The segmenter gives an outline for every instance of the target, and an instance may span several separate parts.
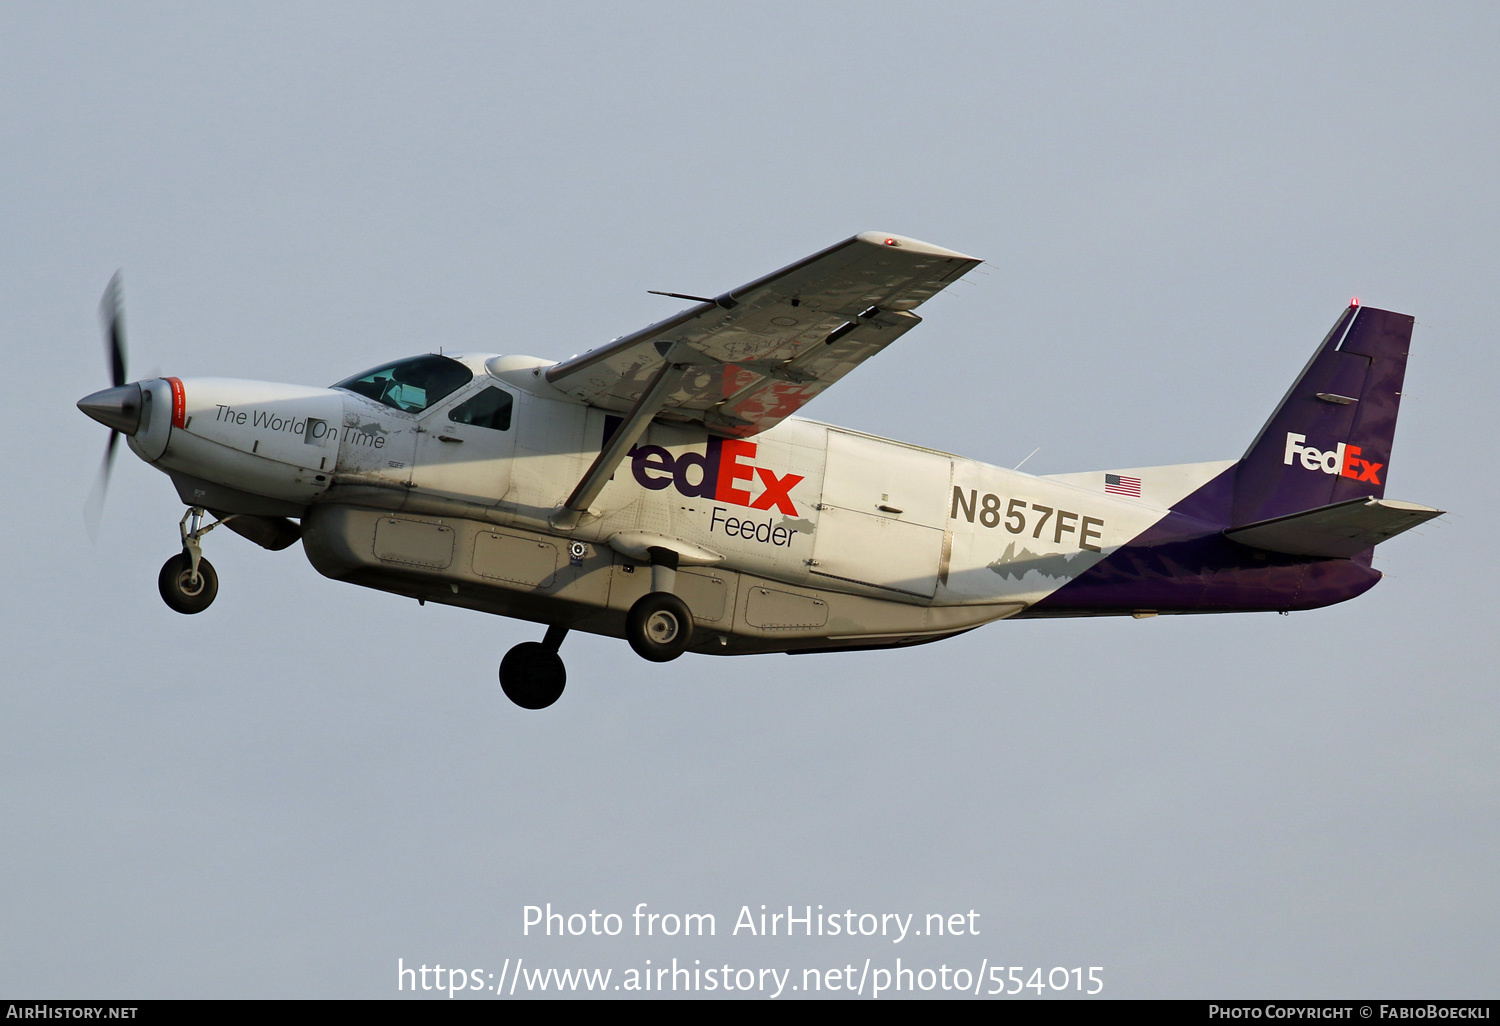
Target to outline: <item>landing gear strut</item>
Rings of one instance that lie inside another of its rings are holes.
[[[205,510],[201,507],[191,507],[179,523],[183,546],[182,552],[169,558],[163,566],[158,577],[159,592],[167,605],[179,613],[194,614],[205,610],[215,599],[218,587],[217,575],[210,562],[202,557],[200,541],[203,535],[229,518],[219,519],[205,526],[201,524]]]
[[[535,710],[545,708],[556,702],[563,692],[566,681],[566,669],[557,651],[568,632],[567,627],[549,626],[542,642],[524,642],[515,646],[506,654],[499,667],[499,678],[502,689],[508,698],[523,708]]]

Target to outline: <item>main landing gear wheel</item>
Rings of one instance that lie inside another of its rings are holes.
[[[566,681],[566,671],[563,661],[556,651],[539,642],[524,642],[513,647],[504,657],[499,668],[499,678],[502,689],[508,698],[523,708],[533,710],[545,708],[556,702],[563,692]]]
[[[211,605],[217,595],[218,583],[216,572],[208,560],[199,558],[196,578],[193,572],[191,558],[186,551],[170,557],[163,566],[159,574],[158,582],[160,594],[167,605],[178,613],[193,614],[203,611]]]
[[[645,659],[658,662],[670,661],[683,653],[691,640],[693,625],[691,613],[683,600],[670,592],[652,592],[637,600],[627,614],[626,637],[633,650]]]

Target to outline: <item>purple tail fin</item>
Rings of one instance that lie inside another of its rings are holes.
[[[1363,496],[1383,497],[1414,318],[1408,315],[1351,305],[1337,322],[1238,465],[1233,506],[1233,524],[1244,525]]]

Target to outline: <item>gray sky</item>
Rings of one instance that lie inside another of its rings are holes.
[[[790,969],[843,967],[1104,966],[1105,996],[1497,996],[1500,843],[1493,446],[1500,10],[1491,5],[526,4],[363,5],[7,5],[0,9],[0,343],[10,373],[0,767],[0,994],[31,997],[395,997],[397,961],[499,972],[504,961],[623,970],[671,962]],[[500,655],[538,628],[325,581],[300,554],[210,535],[222,591],[212,610],[189,619],[166,610],[154,588],[182,511],[167,478],[122,452],[97,545],[80,517],[106,435],[72,404],[107,381],[95,307],[110,273],[123,267],[133,376],[219,374],[321,385],[386,359],[439,347],[564,358],[678,309],[645,289],[715,294],[865,229],[898,232],[987,258],[981,270],[922,309],[927,323],[808,408],[812,417],[1004,464],[1046,473],[1238,457],[1350,296],[1418,318],[1388,495],[1454,511],[1380,549],[1386,582],[1353,603],[1308,613],[1000,624],[904,653],[643,662],[612,639],[569,637],[567,695],[543,715],[513,708],[494,680]],[[755,938],[730,933],[741,905],[864,913],[980,912],[977,938]],[[564,912],[712,912],[715,938],[523,938],[522,906],[549,902]]]

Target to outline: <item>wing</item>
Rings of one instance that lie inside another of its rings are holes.
[[[633,409],[669,362],[684,372],[674,376],[657,414],[664,418],[701,421],[717,433],[744,437],[769,429],[921,321],[911,310],[979,264],[975,258],[911,239],[878,233],[863,233],[771,274],[547,370],[548,382],[588,404],[623,413]]]

